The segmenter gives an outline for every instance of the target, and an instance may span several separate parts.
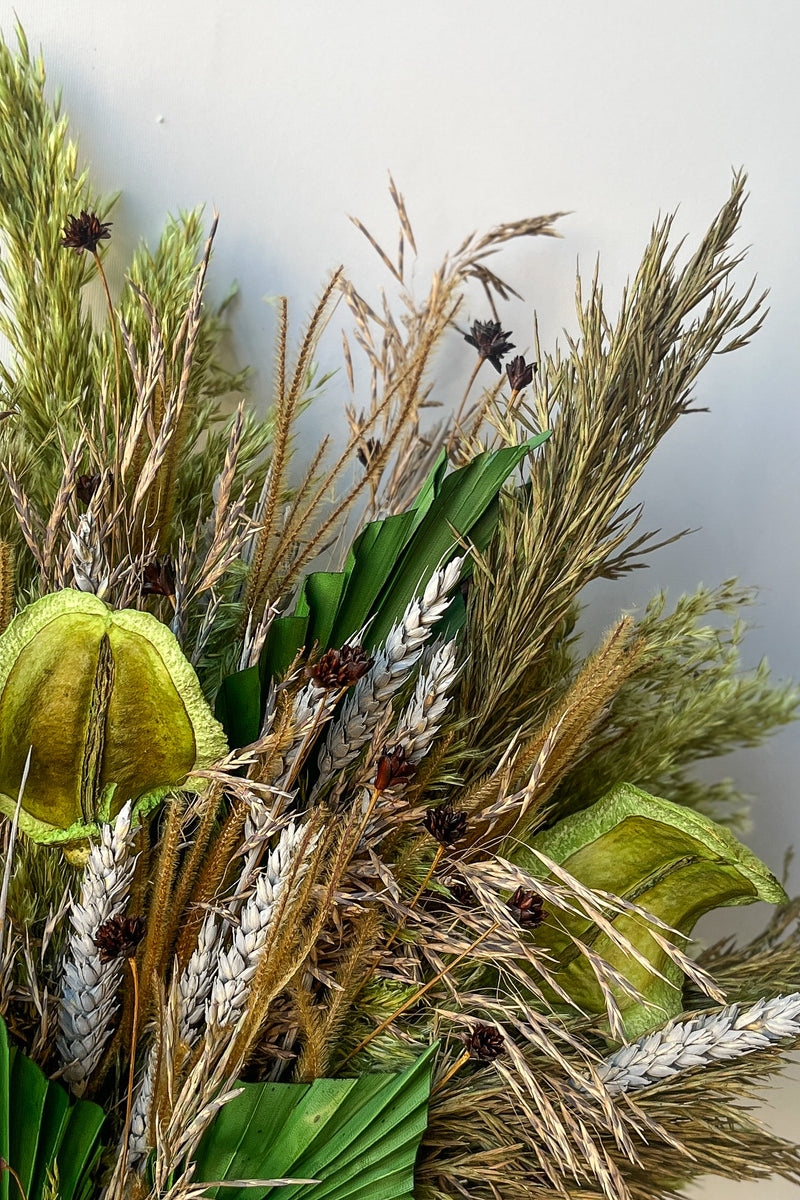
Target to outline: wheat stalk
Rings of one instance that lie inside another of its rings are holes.
[[[128,899],[136,858],[131,854],[135,833],[131,823],[131,803],[127,802],[112,825],[102,825],[100,840],[92,846],[82,879],[80,899],[72,903],[71,922],[72,928],[65,953],[59,1016],[61,1032],[57,1040],[58,1051],[64,1064],[63,1074],[78,1096],[83,1093],[111,1032],[111,1022],[117,1007],[115,999],[124,968],[124,961],[120,959],[102,963],[95,938],[101,925],[114,915],[123,912]]]
[[[684,1071],[708,1066],[748,1054],[784,1040],[800,1036],[800,991],[770,999],[762,998],[746,1009],[735,1003],[710,1014],[703,1014],[669,1025],[617,1050],[600,1064],[597,1073],[610,1093],[620,1093],[649,1087]]]
[[[428,667],[418,678],[413,697],[401,715],[395,740],[404,746],[409,763],[418,764],[427,753],[440,725],[445,712],[452,698],[452,689],[461,668],[456,665],[457,649],[457,640],[455,639],[435,650]]]
[[[266,948],[273,919],[278,911],[285,911],[286,889],[298,887],[307,869],[307,861],[295,864],[295,856],[306,835],[306,826],[292,823],[282,832],[277,845],[269,856],[265,865],[255,876],[255,889],[241,910],[238,928],[234,931],[230,947],[219,955],[205,1018],[210,1026],[223,1028],[236,1022],[246,1006],[251,983]],[[307,848],[306,859],[317,842],[314,838]]]
[[[359,681],[344,707],[340,718],[330,731],[318,757],[319,779],[315,792],[355,759],[371,738],[387,706],[406,681],[419,659],[433,628],[443,615],[450,601],[450,595],[458,580],[465,557],[456,557],[450,563],[434,572],[421,597],[413,599],[406,608],[402,618],[390,631],[369,672]]]

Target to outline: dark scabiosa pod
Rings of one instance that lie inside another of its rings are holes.
[[[78,475],[75,484],[75,493],[78,499],[84,504],[88,506],[96,493],[102,481],[102,477],[100,473],[91,474],[85,473]]]
[[[111,222],[101,222],[95,213],[82,210],[79,216],[70,214],[63,230],[61,245],[78,253],[85,251],[95,254],[100,240],[110,239]]]
[[[175,596],[176,579],[174,566],[169,555],[162,558],[156,558],[144,567],[140,591],[142,595],[152,595]]]
[[[137,947],[144,936],[145,926],[143,918],[114,915],[98,927],[94,940],[95,944],[98,949],[101,962],[106,963],[118,958],[130,958],[134,956]]]
[[[453,846],[464,836],[467,826],[467,812],[455,810],[451,801],[446,802],[433,808],[427,808],[423,823],[429,834],[443,846]]]
[[[400,783],[408,781],[414,776],[416,769],[414,765],[407,760],[406,750],[402,744],[398,744],[393,747],[386,747],[378,762],[374,784],[376,791],[383,792]]]
[[[543,900],[539,893],[519,886],[507,902],[507,906],[518,925],[525,929],[535,929],[542,923],[546,915],[543,905]]]
[[[537,368],[535,363],[526,363],[524,357],[520,355],[512,359],[506,366],[506,373],[510,386],[514,391],[518,392],[531,385],[534,373]]]
[[[328,649],[315,664],[306,667],[305,673],[314,685],[322,689],[334,689],[351,687],[373,666],[374,659],[368,656],[360,646],[344,645],[340,650]]]
[[[505,1037],[496,1027],[478,1023],[464,1039],[464,1043],[470,1057],[485,1063],[493,1062],[505,1051]]]
[[[489,361],[496,371],[501,373],[501,360],[514,348],[514,344],[507,340],[511,333],[502,331],[499,321],[475,321],[471,327],[469,334],[464,335],[465,340],[477,350],[480,359]]]

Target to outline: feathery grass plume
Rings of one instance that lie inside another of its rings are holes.
[[[421,596],[408,604],[401,619],[390,631],[383,646],[376,652],[373,666],[358,682],[352,694],[347,700],[320,750],[317,761],[319,776],[316,792],[335,775],[352,763],[372,737],[380,720],[418,662],[434,627],[445,613],[465,560],[464,556],[457,557],[433,573]]]
[[[92,845],[83,875],[79,900],[73,901],[70,921],[72,928],[65,953],[59,1017],[61,1031],[57,1041],[58,1052],[64,1065],[63,1074],[75,1094],[83,1095],[111,1032],[111,1022],[117,1007],[115,998],[122,978],[124,962],[118,958],[104,963],[95,940],[100,926],[125,909],[135,866],[132,850],[136,831],[131,825],[131,805],[128,801],[112,825],[102,825],[99,841]]]
[[[741,669],[740,647],[748,625],[737,615],[755,600],[753,592],[730,580],[715,588],[699,587],[693,594],[681,596],[669,612],[663,591],[654,596],[636,625],[636,637],[642,642],[638,669],[619,689],[588,747],[591,758],[571,770],[556,801],[561,813],[585,806],[622,778],[673,801],[695,807],[718,820],[742,822],[748,803],[729,780],[716,784],[694,782],[688,771],[699,760],[724,755],[738,746],[756,746],[797,715],[800,691],[794,683],[772,683],[765,659],[752,672]],[[715,611],[730,619],[730,624],[708,624],[704,619]]]
[[[698,375],[714,355],[743,346],[761,325],[761,299],[735,295],[729,278],[744,256],[729,251],[744,202],[744,176],[736,175],[731,194],[689,260],[681,268],[669,247],[672,219],[662,220],[654,229],[635,280],[626,288],[616,322],[605,313],[601,286],[596,276],[585,299],[579,281],[577,297],[579,337],[568,341],[566,353],[546,354],[537,347],[539,366],[532,405],[538,427],[553,431],[545,453],[532,459],[529,495],[505,504],[500,530],[470,593],[466,667],[461,681],[462,704],[474,717],[466,733],[467,744],[498,754],[508,730],[534,721],[543,705],[536,667],[571,613],[578,593],[594,578],[620,576],[656,545],[649,534],[628,541],[640,516],[640,506],[625,503],[656,446],[680,416],[692,411],[692,389]]]
[[[510,747],[500,764],[464,792],[461,802],[479,818],[471,825],[471,841],[477,845],[490,830],[493,840],[513,830],[518,838],[542,818],[542,811],[559,782],[588,752],[592,737],[618,690],[638,671],[644,643],[633,636],[634,624],[632,618],[623,618],[608,634],[596,652],[587,659],[563,697],[546,716],[541,726],[533,735]]]
[[[800,992],[761,1000],[746,1009],[735,1003],[715,1012],[675,1022],[617,1050],[599,1065],[597,1073],[611,1093],[624,1092],[645,1088],[680,1072],[703,1067],[710,1062],[727,1060],[759,1050],[772,1043],[800,1039]]]

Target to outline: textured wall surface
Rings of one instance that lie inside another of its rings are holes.
[[[799,74],[796,63],[800,8],[785,1],[675,0],[667,6],[620,0],[596,4],[549,0],[397,0],[393,5],[357,0],[138,0],[135,5],[17,0],[15,8],[34,47],[41,46],[100,189],[122,190],[108,264],[113,279],[139,236],[155,240],[165,213],[206,203],[222,213],[211,286],[218,298],[237,280],[232,354],[255,367],[254,393],[268,396],[273,312],[264,297],[287,294],[298,319],[305,313],[329,270],[342,262],[361,287],[374,290],[383,281],[375,257],[345,216],[355,212],[392,247],[396,234],[386,186],[389,168],[406,198],[419,245],[421,286],[439,257],[474,229],[541,212],[571,210],[561,224],[564,239],[514,246],[503,258],[501,272],[526,298],[507,312],[519,348],[531,343],[533,306],[546,344],[574,325],[572,299],[575,264],[589,277],[598,253],[610,308],[638,259],[656,213],[676,210],[675,235],[696,239],[727,194],[732,168],[747,168],[751,194],[738,244],[751,247],[739,279],[770,288],[771,316],[751,348],[713,363],[698,389],[698,402],[711,412],[686,418],[666,439],[637,493],[646,502],[646,528],[699,531],[653,557],[650,570],[595,589],[590,624],[594,630],[665,585],[672,593],[735,576],[764,589],[744,655],[751,665],[766,653],[779,676],[800,675],[798,624],[798,521],[800,242]],[[730,768],[756,798],[751,845],[778,869],[788,842],[800,843],[800,733],[794,727],[765,748],[735,756]],[[705,1197],[795,1197],[797,1190],[780,1182],[735,1188],[710,1180]],[[800,1135],[800,1088],[773,1093],[773,1120],[788,1134]],[[457,398],[466,366],[455,335],[442,360]],[[326,417],[341,430],[345,383],[340,374],[328,391]],[[336,366],[341,311],[321,355],[324,368]],[[740,910],[717,928],[752,927],[757,915]],[[486,316],[477,295],[468,319]],[[13,17],[6,5],[3,31],[10,36]]]

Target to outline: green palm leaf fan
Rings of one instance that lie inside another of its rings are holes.
[[[273,1180],[283,1178],[319,1180],[314,1184],[228,1186],[211,1189],[209,1195],[220,1200],[293,1200],[307,1195],[320,1200],[414,1200],[414,1163],[427,1120],[433,1060],[438,1046],[433,1045],[405,1072],[394,1075],[366,1075],[353,1079],[319,1079],[309,1084],[263,1083],[242,1085],[244,1091],[221,1110],[202,1140],[195,1159],[194,1181]]]

